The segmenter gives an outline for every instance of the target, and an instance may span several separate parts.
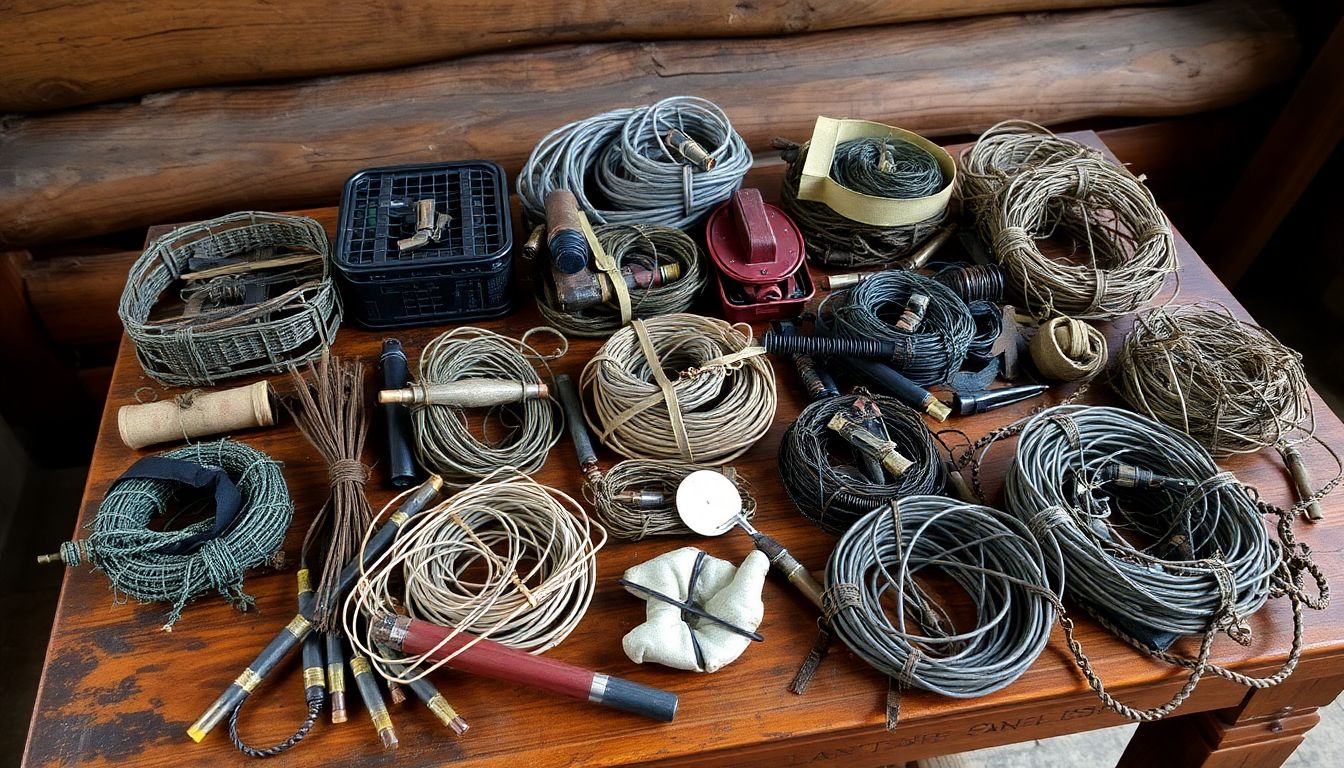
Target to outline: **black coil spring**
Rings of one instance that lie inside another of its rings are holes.
[[[981,265],[965,264],[947,266],[934,275],[934,279],[951,289],[969,304],[976,301],[1003,302],[1005,289],[1005,281],[1003,269],[996,264]]]
[[[840,357],[890,361],[897,355],[897,347],[893,342],[879,339],[861,339],[818,336],[788,335],[767,331],[762,340],[762,344],[767,351],[773,354],[797,354],[818,357]]]

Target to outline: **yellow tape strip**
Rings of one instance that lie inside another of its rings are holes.
[[[798,199],[823,203],[845,218],[873,226],[886,227],[905,226],[925,221],[941,214],[947,207],[956,179],[956,163],[946,150],[913,132],[871,121],[847,119],[840,120],[818,116],[799,183]],[[866,195],[844,187],[829,176],[836,146],[844,141],[868,137],[892,137],[906,140],[930,152],[938,162],[946,182],[938,193],[921,198],[895,199]]]
[[[632,305],[628,290],[617,263],[605,252],[585,214],[580,210],[579,215],[582,230],[594,255],[594,265],[600,270],[606,274],[613,289],[617,296],[621,317],[621,326],[629,323],[632,317]]]

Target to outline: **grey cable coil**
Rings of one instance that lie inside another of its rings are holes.
[[[569,189],[595,224],[624,223],[662,224],[683,229],[692,228],[736,190],[752,163],[752,154],[719,105],[693,95],[667,98],[652,105],[615,110],[567,124],[541,138],[518,176],[516,189],[529,222],[537,223],[545,220],[544,198],[552,189]],[[675,127],[699,142],[717,163],[711,170],[701,170],[687,163],[666,141],[666,131]]]
[[[826,567],[826,597],[831,626],[849,648],[875,668],[902,684],[956,698],[980,697],[1009,685],[1028,669],[1047,644],[1056,615],[1052,593],[1063,589],[1052,584],[1051,575],[1061,572],[1059,548],[1038,542],[1022,522],[999,510],[938,496],[911,496],[873,510],[858,521],[839,539]],[[933,593],[922,588],[914,577],[924,570],[941,571],[959,584],[977,610],[974,628],[956,629]]]

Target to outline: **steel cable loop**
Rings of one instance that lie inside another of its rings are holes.
[[[618,463],[602,474],[598,481],[583,485],[584,498],[593,506],[597,518],[613,537],[638,541],[650,536],[682,535],[692,532],[682,522],[676,509],[675,496],[681,481],[692,472],[713,467],[669,461],[628,459]],[[723,473],[731,478],[742,496],[742,515],[749,520],[754,517],[756,503],[746,478],[725,468]],[[624,493],[640,490],[655,491],[662,496],[662,503],[652,506],[639,504],[621,497]]]
[[[426,665],[428,656],[385,658],[370,640],[358,614],[372,616],[402,608],[410,616],[454,628],[453,636],[465,632],[535,654],[543,653],[563,641],[579,623],[592,601],[596,578],[596,553],[606,544],[607,532],[587,516],[580,502],[560,491],[537,483],[515,468],[505,466],[409,521],[388,551],[366,566],[344,609],[343,620],[353,644],[377,663],[384,678],[408,683],[450,662],[452,657]],[[382,665],[389,663],[408,664],[406,672],[396,673]]]
[[[778,456],[781,481],[790,498],[802,514],[825,531],[834,534],[842,533],[870,511],[895,498],[938,493],[944,488],[946,471],[933,436],[918,413],[893,398],[877,395],[864,394],[833,397],[810,403],[786,430],[781,438]],[[836,458],[845,457],[856,463],[861,458],[853,448],[826,425],[835,414],[849,412],[862,396],[878,405],[887,434],[901,455],[914,463],[897,478],[884,471],[884,482],[874,482],[858,469],[855,463],[839,463]]]
[[[1226,308],[1195,305],[1162,307],[1138,316],[1120,351],[1117,369],[1110,382],[1117,393],[1137,411],[1188,434],[1216,456],[1255,452],[1296,437],[1300,443],[1314,433],[1314,412],[1300,355],[1262,328],[1236,319]]]
[[[1205,450],[1187,436],[1129,411],[1102,406],[1057,406],[1028,418],[1019,435],[1017,452],[1005,478],[1006,509],[1059,540],[1074,598],[1115,620],[1153,648],[1175,636],[1201,634],[1213,627],[1241,633],[1241,622],[1265,604],[1279,560],[1251,493],[1216,466]],[[1194,490],[1160,488],[1126,493],[1102,482],[1100,471],[1117,463],[1147,469],[1159,476],[1194,481]],[[1153,543],[1141,549],[1128,541],[1127,532]],[[1230,605],[1221,593],[1224,578],[1234,593]]]
[[[544,198],[552,189],[567,189],[574,193],[582,209],[597,223],[648,223],[688,229],[701,222],[705,215],[738,188],[752,161],[752,154],[721,108],[706,99],[690,96],[670,97],[649,106],[616,110],[567,124],[540,139],[517,179],[517,191],[529,222],[544,222]],[[706,171],[689,163],[668,143],[667,130],[675,128],[699,143],[716,164]]]
[[[1023,300],[1025,311],[1045,319],[1059,313],[1082,320],[1107,320],[1135,311],[1152,300],[1176,268],[1175,244],[1169,223],[1142,181],[1083,145],[1061,138],[1036,125],[1019,121],[994,127],[961,154],[965,199],[975,213],[983,241],[990,246],[1015,293]],[[1063,233],[1083,255],[1058,257],[1044,255],[1035,241]]]
[[[771,427],[777,403],[774,374],[762,348],[753,345],[750,325],[732,325],[719,319],[681,313],[637,321],[613,334],[583,368],[579,384],[586,397],[584,407],[587,423],[605,445],[627,458],[670,459],[717,466],[732,461],[751,447]]]
[[[962,365],[977,334],[976,322],[965,302],[952,290],[932,278],[904,270],[888,270],[874,275],[848,290],[832,292],[819,304],[818,323],[828,334],[858,339],[873,339],[897,342],[899,356],[891,364],[922,387],[946,382]],[[913,333],[895,327],[910,296],[916,293],[929,297],[927,310]]]
[[[426,469],[442,476],[448,485],[462,488],[506,465],[531,473],[542,467],[549,449],[557,442],[563,429],[563,413],[558,403],[550,396],[492,408],[485,420],[486,441],[475,437],[464,409],[443,405],[412,405],[413,430],[418,460]],[[546,361],[562,355],[569,347],[565,337],[552,329],[534,329],[518,340],[480,328],[458,327],[439,336],[425,346],[419,362],[417,383],[436,384],[471,378],[493,378],[541,384],[542,379],[528,358],[538,359],[551,375]],[[543,355],[526,341],[530,335],[543,330],[553,333],[563,342],[560,350],[551,355]],[[507,430],[496,441],[488,438],[493,421]]]
[[[879,227],[846,219],[822,202],[798,199],[798,191],[809,143],[799,145],[783,139],[776,139],[771,143],[779,149],[788,166],[780,190],[780,206],[796,221],[805,234],[805,245],[809,258],[818,265],[840,267],[887,267],[908,255],[937,231],[947,220],[946,208],[933,217],[911,225],[895,227]],[[837,146],[831,172],[832,179],[858,192],[887,197],[919,197],[936,193],[942,186],[943,176],[935,158],[911,143],[898,140],[904,162],[896,163],[885,172],[881,171],[876,156],[881,138],[844,141]],[[929,190],[930,164],[937,181]],[[925,163],[917,154],[928,158]]]
[[[980,697],[1009,685],[1030,667],[1046,645],[1056,616],[1054,594],[1062,590],[1060,554],[1049,539],[1037,540],[1023,522],[999,510],[938,496],[910,496],[872,510],[853,525],[838,541],[825,568],[831,627],[854,653],[899,684],[957,698]],[[947,590],[926,589],[920,580],[934,571],[957,582],[966,598],[942,602]],[[973,607],[975,619],[969,627],[951,618],[963,603]],[[846,599],[844,584],[858,588]]]
[[[595,227],[594,233],[607,253],[618,266],[638,265],[655,272],[664,265],[676,264],[680,271],[679,277],[670,283],[650,288],[629,288],[633,318],[646,318],[685,311],[691,307],[707,280],[708,272],[703,263],[705,258],[694,240],[680,229],[658,225],[636,224],[612,224]],[[600,304],[574,312],[561,310],[548,275],[539,275],[535,285],[538,308],[545,321],[569,335],[584,337],[605,337],[621,327],[620,308],[613,304]]]

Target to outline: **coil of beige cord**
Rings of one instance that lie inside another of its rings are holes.
[[[584,403],[586,420],[604,444],[621,455],[632,458],[669,459],[717,466],[739,457],[771,427],[777,403],[774,374],[762,347],[753,345],[750,326],[690,314],[674,314],[633,322],[613,335],[583,369],[579,385],[592,401]]]

